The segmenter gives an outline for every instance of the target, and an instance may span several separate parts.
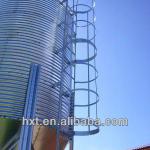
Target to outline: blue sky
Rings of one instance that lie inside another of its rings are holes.
[[[126,127],[102,127],[100,133],[96,135],[89,137],[79,137],[75,138],[75,150],[84,150],[82,149],[91,150],[129,150],[133,148],[138,146],[150,144],[150,74],[150,68],[149,70],[150,62],[150,0],[97,0],[96,5],[96,11],[97,43],[98,53],[97,62],[97,66],[99,73],[98,85],[99,89],[99,93],[101,98],[101,102],[99,104],[99,115],[101,119],[110,118],[114,118],[127,117],[129,121],[129,125]]]

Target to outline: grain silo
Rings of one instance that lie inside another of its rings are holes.
[[[94,126],[92,127],[88,126],[88,129],[84,131],[75,131],[74,126],[72,125],[60,125],[60,120],[75,116],[75,108],[86,108],[88,115],[85,117],[91,117],[90,114],[91,109],[95,109],[95,117],[97,117],[97,108],[98,98],[96,82],[97,76],[97,72],[95,66],[96,48],[95,44],[94,7],[95,2],[93,0],[89,0],[87,4],[74,0],[69,1],[65,0],[62,1],[58,0],[0,0],[0,126],[0,149],[13,150],[11,149],[28,150],[32,149],[39,150],[45,150],[50,149],[55,150],[64,149],[67,143],[70,142],[70,149],[73,149],[73,135],[88,135],[97,133],[100,129]],[[82,66],[87,69],[87,80],[84,81],[79,79],[78,70]],[[28,119],[38,118],[39,125],[22,125],[23,118]],[[81,93],[87,94],[87,100],[84,104],[76,103],[76,99]],[[51,119],[56,119],[57,125],[40,125],[44,119]],[[86,53],[86,58],[77,58],[83,55],[82,53]],[[81,47],[86,50],[83,52],[79,51]],[[81,20],[82,15],[87,17]],[[86,37],[79,33],[82,31]]]

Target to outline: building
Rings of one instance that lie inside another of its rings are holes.
[[[132,150],[150,150],[150,146],[145,146],[141,147],[134,149]]]

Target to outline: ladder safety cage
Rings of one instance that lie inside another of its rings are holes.
[[[77,119],[82,120],[82,118],[87,118],[98,119],[98,107],[99,97],[97,89],[97,83],[96,81],[98,77],[98,72],[96,68],[96,62],[97,50],[95,42],[96,32],[95,23],[96,19],[95,14],[95,0],[70,0],[70,5],[74,19],[73,23],[74,25],[74,30],[75,36],[73,36],[73,51],[75,54],[75,59],[73,60],[74,74],[74,78],[73,76],[74,82],[73,86],[74,100],[74,117],[79,118]],[[83,136],[95,134],[99,132],[99,126],[97,125],[88,125],[88,127],[83,129],[82,127],[78,126],[75,128],[74,126],[74,134],[78,136]],[[84,112],[84,117],[79,115]],[[84,110],[85,109],[87,111],[82,111],[82,109]]]

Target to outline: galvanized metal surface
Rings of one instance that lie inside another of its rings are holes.
[[[72,18],[69,12],[68,15],[68,29],[66,29],[67,40],[67,44],[64,51],[62,51],[63,48],[65,10],[64,6],[60,4],[58,0],[40,0],[36,1],[32,0],[31,1],[25,0],[20,1],[16,0],[0,0],[0,117],[6,117],[16,119],[22,119],[24,109],[29,75],[30,65],[32,63],[41,64],[41,70],[38,89],[37,96],[37,103],[36,115],[39,119],[50,118],[56,118],[57,120],[58,113],[61,113],[61,118],[68,118],[70,111],[71,80],[71,67],[70,63],[68,63],[72,61],[72,54],[71,50],[72,46],[71,42],[72,36],[72,28],[71,24]],[[60,83],[61,81],[62,54],[63,52],[65,57],[64,68],[63,86],[62,107],[61,112],[58,112],[59,104]]]

